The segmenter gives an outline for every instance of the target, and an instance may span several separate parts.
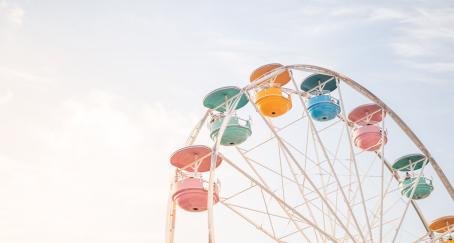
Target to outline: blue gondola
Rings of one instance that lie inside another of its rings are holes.
[[[333,119],[340,113],[340,109],[339,102],[338,100],[328,95],[317,95],[319,96],[314,96],[310,98],[307,105],[308,105],[308,110],[311,116],[314,120],[321,121],[328,121]]]

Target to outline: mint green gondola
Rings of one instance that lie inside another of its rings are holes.
[[[219,144],[226,146],[231,146],[240,144],[247,140],[250,135],[252,134],[250,121],[242,119],[235,115],[233,115],[230,119],[227,125],[221,140]],[[221,127],[222,123],[224,119],[223,117],[218,117],[213,120],[210,124],[210,137],[214,140],[217,136]]]
[[[419,179],[418,183],[416,186],[412,199],[421,199],[425,198],[429,196],[433,190],[432,180],[429,179],[425,177],[421,176]],[[413,190],[413,184],[417,177],[411,177],[409,178],[405,178],[400,184],[400,190],[402,194],[408,198],[410,198],[411,195]]]

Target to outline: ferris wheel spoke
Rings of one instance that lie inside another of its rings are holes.
[[[265,198],[265,196],[263,192],[263,189],[260,189],[260,190],[262,196],[263,202],[265,206],[266,212],[268,216],[269,223],[270,225],[274,236],[276,236],[275,230],[274,227],[273,222],[270,215],[268,206],[267,201]]]
[[[416,188],[422,175],[427,163],[424,160],[424,163],[416,178],[413,183],[412,183],[410,188],[411,192],[408,200],[405,206],[405,208],[400,218],[399,223],[395,231],[392,242],[393,243],[396,241],[398,235],[407,212],[413,197],[416,191]]]
[[[373,237],[372,231],[365,201],[364,190],[363,192],[362,184],[358,168],[356,157],[354,153],[353,145],[351,137],[351,132],[350,128],[349,123],[345,122],[345,128],[347,131],[348,142],[350,151],[351,161],[352,163],[353,161],[353,166],[358,183],[358,187],[360,192],[362,206],[366,221],[370,237],[371,242],[374,242]],[[346,117],[345,108],[343,99],[339,80],[336,77],[337,88],[339,96],[341,108],[341,111],[344,117]]]
[[[229,200],[242,194],[247,191],[251,190],[251,189],[256,187],[256,184],[255,186],[254,184],[244,189],[239,191],[240,192],[237,192],[232,195],[225,197],[223,197],[220,201],[224,202]]]
[[[298,224],[293,219],[290,214],[291,212],[301,219],[307,224],[314,228],[334,242],[338,242],[335,238],[327,232],[322,229],[308,219],[299,212],[285,202],[269,189],[267,185],[261,183],[249,175],[230,160],[221,154],[220,155],[224,160],[224,161],[241,174],[246,177],[254,183],[256,184],[274,199],[278,202],[278,204],[283,210],[292,220],[293,223],[303,236],[304,238],[310,242],[309,238],[307,236]]]
[[[331,172],[335,179],[341,193],[343,199],[348,209],[349,213],[352,217],[354,221],[356,228],[358,232],[361,237],[362,241],[366,242],[362,231],[358,221],[352,209],[351,208],[350,203],[342,187],[339,179],[336,174],[336,172],[331,162],[325,147],[315,127],[313,120],[308,111],[308,109],[306,105],[301,96],[298,96],[299,99],[303,108],[304,112],[308,118],[308,122],[313,133],[316,139],[318,144],[319,144],[323,154],[325,157],[328,163]],[[294,80],[292,80],[294,86],[297,90],[297,86]]]
[[[433,235],[433,233],[429,228],[427,221],[422,213],[422,211],[414,200],[411,201],[412,206],[417,214],[427,233],[432,237]],[[375,153],[377,157],[381,159],[383,162],[386,168],[390,173],[394,179],[398,182],[400,181],[400,179],[399,174],[395,173],[392,168],[392,167],[388,161],[386,159],[383,154],[382,154],[377,151]]]
[[[325,127],[318,129],[317,131],[319,134],[325,131],[326,131],[331,128],[335,126],[340,124],[342,121],[343,120],[338,120]]]
[[[375,210],[372,210],[372,219],[371,224],[372,226],[375,225],[375,221],[381,216],[379,216],[380,212],[380,205],[382,201],[381,199],[379,202],[377,202],[375,206],[374,205]],[[391,182],[392,184],[393,179],[394,178],[390,177],[383,195],[383,200],[388,194],[389,193],[394,191],[398,191],[398,188],[394,189],[395,190],[390,190]],[[374,198],[381,197],[381,195],[376,195],[378,196],[371,197]],[[367,202],[370,199],[366,199]]]
[[[311,205],[310,205],[306,195],[305,194],[303,190],[304,184],[300,184],[298,181],[297,174],[294,169],[285,153],[283,153],[288,166],[294,179],[297,183],[298,185],[297,187],[304,201],[309,212],[309,214],[314,223],[317,224],[317,221],[315,216],[314,215]],[[319,237],[318,232],[314,232],[316,233],[317,242]],[[281,148],[281,147],[278,143],[279,152],[280,154]],[[327,228],[323,227],[324,230]]]
[[[342,131],[340,134],[333,158],[333,166],[338,159],[338,154],[340,146],[342,141],[343,135],[343,130],[340,131]],[[338,200],[339,192],[338,187],[335,187],[335,191],[334,192],[336,193],[335,200],[335,211],[338,211],[339,202]],[[331,220],[332,224],[331,223],[332,232],[335,233],[336,222],[335,220]],[[330,183],[331,177],[332,176],[328,177],[328,183],[327,181],[328,187]],[[335,124],[339,123],[337,122],[333,123]],[[324,209],[322,204],[322,210]],[[319,165],[322,163],[320,161]],[[330,193],[329,191],[328,196]],[[321,166],[318,167],[322,168],[321,167]],[[332,126],[327,126],[330,127]],[[313,135],[312,133],[311,135]],[[320,130],[319,131],[320,133]],[[313,139],[313,136],[312,137]],[[315,145],[315,142],[314,143]]]
[[[257,229],[259,230],[272,239],[279,243],[283,242],[278,238],[277,238],[271,233],[265,229],[260,225],[256,223],[255,222],[255,221],[249,218],[243,214],[238,210],[234,208],[231,204],[226,203],[222,201],[220,202],[227,208],[242,218],[247,222],[252,225]]]
[[[170,188],[169,192],[167,209],[166,218],[166,224],[165,243],[173,243],[174,241],[175,228],[176,212],[176,202],[172,198],[172,191],[173,187],[176,182],[177,178],[178,170],[176,167],[171,176]],[[206,121],[208,117],[209,111],[208,109],[199,121],[192,130],[186,141],[185,145],[192,145],[198,136],[201,129],[203,125]]]
[[[243,149],[244,153],[246,154],[253,151],[254,150],[276,138],[275,137],[273,134],[270,138],[266,139],[263,141],[247,149]],[[286,125],[280,128],[276,128],[276,130],[278,133],[284,131],[285,129],[290,127],[303,119],[304,119],[304,116],[298,118]]]
[[[381,168],[381,175],[380,196],[380,222],[379,235],[380,243],[382,242],[383,238],[383,217],[384,197],[384,177],[385,157],[385,151],[384,146],[385,132],[382,132],[380,153],[382,155]],[[383,118],[381,127],[385,130],[385,118],[384,120]],[[384,113],[385,113],[384,109],[382,107],[381,113],[382,111],[382,117],[384,117]]]
[[[269,187],[263,178],[258,172],[255,167],[254,167],[250,161],[247,156],[242,153],[241,150],[237,149],[237,150],[257,177],[260,182],[266,187],[268,191],[270,190]],[[289,212],[287,208],[286,210],[286,206],[285,200],[281,199],[284,204],[285,204],[284,206],[280,201],[278,204],[281,208],[287,215],[291,220],[292,224],[298,229],[305,239],[309,239],[308,238],[305,234],[304,231],[302,231],[297,223],[297,222],[294,221]],[[275,195],[270,193],[271,196]],[[232,166],[234,165],[232,164],[231,164]]]
[[[279,163],[280,175],[281,183],[282,193],[282,197],[285,202],[285,188],[284,183],[283,168],[282,163],[281,150],[279,146],[278,147]]]
[[[338,188],[336,186],[335,189],[330,191],[327,191],[326,195],[329,196],[334,193],[338,192]],[[308,199],[308,202],[310,202],[314,201],[318,199],[318,195],[316,195],[312,198]],[[307,197],[309,196],[317,193],[314,191],[311,192],[306,193],[303,195]],[[305,205],[305,203],[304,202],[296,206],[297,208]],[[328,186],[337,184],[335,182],[331,182]],[[348,184],[344,184],[344,187],[350,185]]]
[[[297,234],[298,233],[300,232],[297,230],[289,233],[287,233],[287,234],[280,237],[278,238],[281,240],[285,239],[286,238],[290,237]],[[317,241],[318,243],[318,240]]]
[[[289,177],[284,175],[279,172],[274,170],[267,166],[265,166],[265,163],[261,163],[253,159],[248,156],[247,156],[243,153],[241,149],[238,149],[238,151],[242,156],[244,159],[257,165],[274,174],[282,177],[282,179],[285,179],[290,182],[297,184],[297,183],[294,179],[290,178]]]
[[[403,241],[443,241],[443,232],[438,232],[438,225],[446,221],[443,217],[431,223],[430,228],[422,212],[426,205],[418,206],[416,199],[427,197],[433,189],[431,180],[424,176],[427,189],[421,189],[415,194],[417,184],[408,179],[422,179],[422,169],[417,176],[414,172],[422,167],[413,159],[419,156],[426,158],[423,170],[429,162],[433,168],[429,173],[435,172],[447,190],[449,195],[454,199],[454,190],[436,162],[410,128],[387,106],[376,96],[348,77],[330,70],[311,65],[294,65],[268,64],[259,68],[251,74],[250,83],[242,88],[230,86],[222,87],[211,92],[204,98],[203,104],[208,109],[187,138],[186,144],[194,144],[207,117],[211,118],[208,124],[209,134],[214,143],[211,148],[201,145],[190,146],[177,151],[189,151],[171,157],[171,164],[178,168],[172,177],[167,216],[166,243],[172,243],[175,230],[176,204],[184,210],[192,212],[208,210],[208,243],[214,243],[213,205],[219,203],[275,242],[346,242],[377,243]],[[391,140],[385,127],[385,115],[390,134],[400,136],[394,129],[400,130],[420,152],[403,156],[391,165],[386,157],[395,153],[394,146],[402,142],[398,139],[386,146],[391,148],[385,157],[385,144]],[[235,111],[249,103],[257,111],[256,115],[263,123],[259,121],[252,137],[251,120],[242,119]],[[345,98],[355,98],[356,92],[374,103],[359,106],[347,115]],[[426,231],[421,237],[422,228],[413,231],[406,222],[418,216]],[[216,182],[218,173],[222,177],[239,179],[231,183],[226,183],[220,195],[220,184]],[[215,168],[223,162],[228,168],[219,172]],[[404,179],[398,174],[410,170]],[[294,80],[302,78],[302,82],[298,86]],[[312,72],[305,76],[296,71]],[[293,87],[284,87],[288,82],[293,82]],[[229,160],[230,152],[237,161]],[[179,155],[188,155],[191,159],[185,159]],[[410,213],[410,204],[415,213]],[[201,153],[203,146],[207,153]]]
[[[214,141],[214,144],[212,150],[210,167],[209,174],[208,197],[207,201],[208,213],[208,243],[215,243],[215,232],[213,219],[214,215],[213,209],[214,201],[214,192],[215,172],[217,160],[221,139],[226,129],[231,117],[237,106],[242,97],[244,91],[240,91],[238,94],[231,98],[229,102],[225,101],[226,111],[225,116],[222,122],[217,135]]]
[[[336,219],[342,227],[344,230],[350,237],[354,242],[358,242],[356,240],[345,225],[343,223],[339,217],[323,195],[319,190],[316,185],[309,177],[307,173],[303,170],[301,166],[298,162],[293,156],[290,151],[275,130],[274,126],[260,113],[258,112],[262,119],[274,135],[278,141],[284,152],[286,154],[291,158],[291,160],[297,167],[300,171],[306,178],[309,183],[312,187],[317,193],[322,201],[324,201],[328,208],[330,212],[334,215],[335,215]],[[257,112],[258,110],[257,106],[253,103],[251,104],[256,108]],[[307,117],[307,112],[306,115]]]
[[[316,167],[327,175],[328,175],[330,174],[331,173],[322,167],[320,167],[321,164],[323,164],[319,161],[312,159],[307,154],[307,150],[306,153],[303,152],[283,138],[280,138],[284,143],[290,147],[299,154],[305,157],[305,163],[304,163],[306,166],[306,162],[310,162]]]
[[[287,220],[291,220],[293,219],[294,221],[303,223],[304,222],[302,219],[296,218],[295,217],[291,218],[286,216],[284,216],[274,213],[272,213],[268,211],[259,210],[254,208],[244,206],[232,203],[229,203],[224,201],[223,203],[224,205],[228,205],[232,207],[241,209],[257,213],[261,214],[268,217],[273,217],[282,219]],[[276,236],[275,234],[272,235]]]
[[[319,171],[321,186],[324,194],[327,195],[326,197],[327,203],[331,203],[331,202],[328,197],[327,189],[327,185],[326,185],[322,171],[324,171],[321,166],[322,163],[321,162],[319,152],[318,154],[317,144],[315,141],[314,133],[312,132],[310,132],[311,137],[312,139],[312,143],[314,148],[316,159],[317,164],[316,164]],[[322,204],[323,222],[324,228],[326,228],[326,217],[327,215],[325,211],[325,208]],[[308,123],[309,130],[313,129],[313,128],[309,122]],[[327,176],[328,175],[331,173],[327,172]],[[306,113],[304,114],[308,115],[310,114]],[[295,84],[294,79],[293,82]],[[332,205],[328,205],[331,206],[332,208]]]

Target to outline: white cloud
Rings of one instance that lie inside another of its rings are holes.
[[[0,105],[3,105],[9,103],[13,98],[14,94],[11,90],[7,89],[9,90],[6,90],[5,94],[0,94]]]
[[[22,26],[24,21],[25,13],[24,9],[19,6],[11,4],[5,0],[0,1],[0,43],[6,41],[13,40],[17,32]]]
[[[340,8],[335,8],[327,14],[331,15],[329,16],[346,17],[358,17],[362,16],[367,15],[368,11],[369,11],[368,8],[362,7],[342,7]],[[323,12],[324,11],[320,12],[323,13]]]
[[[85,242],[157,242],[162,240],[163,224],[164,215],[168,190],[169,175],[162,172],[171,171],[167,156],[176,148],[183,146],[190,129],[195,123],[195,116],[181,112],[170,107],[156,102],[149,104],[136,101],[104,91],[93,91],[87,94],[71,97],[42,109],[42,104],[29,104],[22,113],[29,114],[26,128],[14,123],[5,123],[0,129],[0,172],[0,192],[5,200],[0,200],[0,226],[4,229],[0,234],[0,242],[30,242],[37,238],[44,242],[74,242],[80,239]],[[5,117],[14,115],[15,109],[10,110],[14,113],[3,112]],[[26,153],[21,149],[28,146]]]
[[[4,27],[13,25],[16,26],[20,26],[22,25],[25,12],[22,8],[16,5],[12,5],[10,4],[5,0],[4,0],[0,2],[0,25]]]
[[[427,49],[417,43],[408,42],[408,41],[404,39],[405,40],[397,41],[389,44],[393,48],[397,55],[401,56],[405,58],[408,58],[420,56],[427,54]]]
[[[421,39],[445,40],[454,41],[454,27],[452,23],[454,23],[454,8],[445,8],[443,9],[419,9],[410,17],[404,21],[410,26],[407,31],[414,37]]]
[[[47,77],[41,76],[20,70],[10,68],[2,66],[0,66],[0,76],[4,79],[8,79],[16,81],[14,82],[22,81],[20,82],[33,83],[48,83],[52,80]]]
[[[395,53],[400,59],[405,61],[409,67],[418,68],[423,68],[432,72],[447,72],[452,71],[452,64],[454,61],[451,56],[446,56],[447,60],[443,61],[433,61],[433,58],[441,53],[448,53],[453,51],[454,39],[454,8],[437,8],[431,9],[426,9],[401,10],[393,9],[380,9],[372,12],[370,20],[395,20],[393,28],[395,35],[393,36],[389,45]]]
[[[412,8],[395,6],[395,7],[357,6],[334,8],[328,11],[324,9],[312,8],[309,13],[313,15],[318,15],[322,14],[331,18],[340,19],[336,24],[316,23],[306,28],[312,33],[330,33],[346,27],[346,23],[354,24],[359,20],[364,20],[369,21],[369,24],[387,24],[390,36],[389,46],[399,58],[406,61],[405,63],[413,63],[412,67],[421,66],[432,66],[431,70],[437,72],[443,72],[450,71],[450,62],[426,63],[428,62],[414,59],[432,57],[441,52],[449,52],[454,44],[454,8],[418,8],[417,5]]]
[[[425,70],[429,72],[433,72],[437,73],[442,72],[450,72],[450,73],[454,72],[454,62],[436,62],[424,63],[410,62],[406,64],[414,68],[421,69]],[[452,80],[448,79],[450,80],[445,80],[452,82]]]
[[[376,8],[378,9],[372,9],[368,15],[368,20],[372,21],[376,21],[395,20],[401,20],[406,18],[407,16],[406,12],[398,10],[399,9],[380,8]]]
[[[22,25],[23,19],[25,13],[23,9],[18,7],[14,7],[8,10],[8,17],[10,20],[12,22],[17,25]]]

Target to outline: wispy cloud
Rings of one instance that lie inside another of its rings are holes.
[[[45,76],[38,75],[25,71],[15,69],[3,66],[0,66],[0,78],[10,81],[18,82],[22,82],[30,84],[48,84],[54,81],[50,78]]]
[[[18,26],[22,25],[25,12],[22,8],[16,5],[11,4],[5,0],[4,0],[0,2],[0,23],[3,25],[13,25]]]
[[[381,8],[371,9],[367,16],[369,21],[377,21],[396,20],[401,20],[406,18],[408,14],[404,12],[397,9]]]
[[[182,145],[196,119],[189,113],[183,113],[166,105],[154,102],[149,104],[128,99],[123,96],[100,90],[96,90],[85,94],[56,101],[54,105],[45,109],[40,105],[28,104],[23,114],[29,122],[18,121],[22,124],[15,128],[0,126],[0,132],[4,139],[0,141],[0,163],[2,167],[2,175],[0,179],[0,191],[6,199],[1,202],[0,212],[3,216],[0,224],[6,233],[1,236],[9,242],[29,242],[31,238],[38,238],[46,242],[60,242],[64,239],[76,239],[85,237],[84,242],[114,241],[107,239],[100,240],[97,236],[102,235],[113,238],[125,236],[138,238],[136,242],[157,242],[161,240],[164,225],[161,220],[143,222],[145,218],[163,218],[166,207],[166,200],[160,200],[167,197],[170,166],[167,157],[173,150]],[[97,225],[96,234],[91,227],[86,227],[87,217]],[[14,113],[4,114],[15,120]],[[41,233],[50,230],[56,233],[52,234]],[[14,149],[28,147],[25,151]]]
[[[414,12],[402,20],[402,24],[399,28],[402,34],[396,37],[393,43],[390,44],[398,56],[408,62],[410,67],[421,68],[427,71],[439,73],[450,72],[454,71],[454,58],[449,55],[439,55],[443,53],[452,53],[454,50],[454,24],[454,8],[448,8],[444,9],[419,9]]]
[[[421,44],[417,43],[413,43],[408,41],[404,39],[396,41],[395,41],[389,44],[398,56],[400,56],[404,58],[409,58],[421,56],[428,54],[427,49],[422,46]]]
[[[4,94],[0,94],[0,105],[6,104],[10,102],[13,98],[14,94],[11,90],[8,89]]]
[[[335,25],[332,24],[316,25],[312,27],[313,32],[325,31],[330,32],[334,30],[332,26],[341,26],[349,21],[353,27],[359,21],[366,21],[370,24],[383,25],[388,26],[390,38],[388,38],[388,45],[398,58],[406,61],[406,63],[413,63],[412,67],[426,67],[431,66],[430,70],[437,72],[451,71],[450,64],[453,60],[428,60],[427,58],[433,57],[441,53],[448,53],[454,50],[454,12],[454,8],[428,7],[423,7],[416,4],[412,7],[396,5],[392,7],[362,6],[353,6],[334,8],[328,11],[322,8],[312,8],[307,12],[313,16],[322,14],[332,19],[338,19]]]
[[[400,58],[408,67],[417,68],[421,68],[428,71],[441,73],[453,71],[452,64],[454,60],[451,56],[445,55],[443,61],[435,58],[440,57],[440,53],[451,53],[454,49],[454,13],[454,8],[430,8],[416,7],[411,9],[387,8],[380,8],[369,11],[368,18],[369,21],[390,21],[390,28],[394,34],[390,40],[389,45],[399,59]]]
[[[403,62],[407,65],[414,68],[421,69],[432,72],[439,72],[443,73],[446,72],[450,72],[450,73],[454,72],[454,62],[431,62],[427,63],[421,62],[406,62],[408,63]],[[448,81],[453,81],[449,79]]]
[[[13,38],[16,32],[20,29],[23,24],[25,13],[24,9],[17,5],[11,4],[5,0],[0,0],[0,35],[4,40],[8,40]]]

